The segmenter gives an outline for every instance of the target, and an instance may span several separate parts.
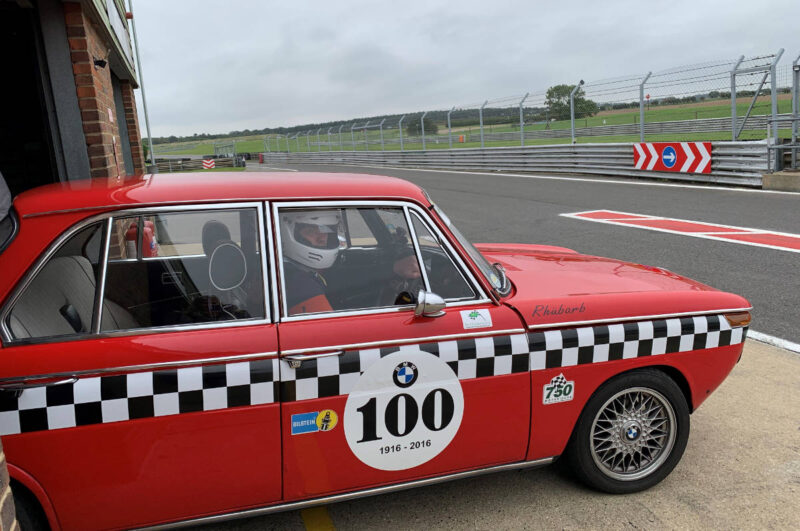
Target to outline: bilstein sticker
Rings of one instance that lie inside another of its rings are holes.
[[[543,404],[550,404],[569,401],[573,400],[575,387],[574,381],[567,381],[563,374],[559,374],[550,381],[550,383],[545,385],[543,389]]]
[[[347,399],[344,415],[344,429],[347,442],[355,456],[370,467],[381,470],[404,470],[418,466],[434,458],[448,446],[458,431],[463,417],[464,401],[460,382],[451,368],[438,357],[420,350],[404,350],[386,356],[373,363],[360,377]]]
[[[491,327],[492,325],[491,315],[488,309],[474,309],[472,310],[465,310],[460,312],[464,329],[483,328]]]
[[[326,410],[295,414],[291,416],[291,434],[294,435],[312,433],[320,431],[324,432],[329,431],[335,428],[338,422],[338,416],[335,411],[326,408]]]

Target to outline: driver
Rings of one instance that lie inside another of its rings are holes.
[[[322,273],[333,265],[337,257],[339,248],[338,227],[340,220],[340,212],[333,210],[317,210],[311,211],[288,212],[281,216],[281,232],[284,261],[284,273],[288,311],[289,315],[329,311],[333,309],[326,295],[327,283]]]

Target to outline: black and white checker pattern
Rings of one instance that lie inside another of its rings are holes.
[[[439,357],[450,366],[460,380],[524,372],[529,371],[529,358],[526,334],[516,334],[490,337],[468,338],[458,340],[433,342],[387,348],[379,348],[347,351],[341,356],[323,357],[304,361],[299,369],[292,369],[286,361],[281,361],[281,400],[285,402],[349,394],[361,374],[373,363],[382,357],[398,351],[416,352],[421,350]]]
[[[76,383],[26,389],[18,395],[13,391],[0,391],[0,435],[5,435],[180,414],[278,402],[278,360],[272,359],[124,374],[120,375],[80,378]]]
[[[528,334],[531,353],[531,370],[538,370],[673,353],[712,348],[742,343],[746,336],[747,327],[732,328],[723,315],[707,315],[587,327],[571,328],[540,332],[532,332]]]

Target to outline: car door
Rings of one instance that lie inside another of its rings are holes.
[[[468,469],[523,460],[528,442],[530,397],[527,342],[518,316],[509,308],[492,304],[458,256],[420,208],[399,202],[282,203],[273,206],[281,270],[281,395],[285,500],[291,500],[403,481]],[[313,221],[314,217],[338,224],[322,230],[337,233],[325,250],[304,249],[296,220]],[[419,289],[441,293],[448,303],[439,317],[415,316],[413,300]],[[303,312],[292,290],[327,299],[330,309]],[[298,263],[317,252],[325,263],[335,253],[332,265],[320,269]],[[297,277],[297,268],[306,275]]]
[[[0,371],[0,428],[9,465],[45,492],[62,527],[76,529],[133,527],[276,502],[281,498],[280,421],[277,394],[277,332],[266,303],[263,206],[259,203],[151,209],[100,216],[68,231],[3,310],[4,341]]]

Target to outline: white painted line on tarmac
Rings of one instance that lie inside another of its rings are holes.
[[[618,220],[591,218],[580,215],[598,211],[589,211],[558,214],[562,217],[629,228],[634,228],[696,238],[706,239],[721,242],[765,248],[787,252],[800,253],[800,249],[784,246],[725,238],[724,235],[774,235],[800,239],[800,235],[776,231],[732,226],[709,222],[652,216],[607,210],[602,211],[607,212],[638,216],[642,218],[628,218]],[[693,232],[635,224],[637,221],[671,221],[726,228],[735,229],[735,232],[699,231]]]
[[[569,177],[545,175],[536,175],[496,172],[483,172],[431,169],[368,165],[364,164],[332,164],[330,165],[400,170],[439,173],[449,173],[488,176],[498,176],[546,180],[569,181],[611,184],[665,187],[706,190],[711,191],[728,191],[752,193],[787,195],[799,196],[798,192],[791,192],[742,188],[713,183],[715,185],[698,185],[674,183],[646,182],[638,181],[635,177],[629,180],[600,179],[580,177]]]
[[[259,164],[257,169],[268,169],[282,171],[294,172],[298,172],[300,170],[289,168],[282,168],[267,166]]]
[[[751,339],[793,352],[794,353],[800,354],[800,344],[752,330],[749,330],[746,338]]]

